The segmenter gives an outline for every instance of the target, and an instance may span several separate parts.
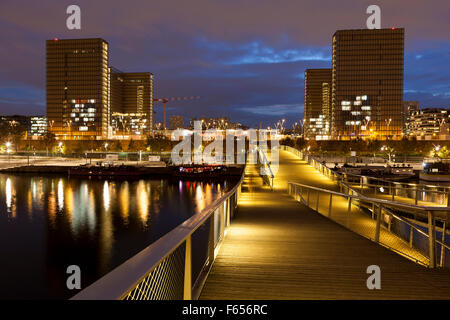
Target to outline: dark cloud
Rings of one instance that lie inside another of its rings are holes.
[[[155,74],[157,97],[201,95],[203,99],[171,104],[169,114],[180,114],[186,117],[231,115],[232,121],[239,121],[253,125],[263,121],[264,125],[270,125],[283,117],[292,122],[298,121],[303,111],[303,73],[306,68],[331,67],[331,37],[336,29],[365,28],[366,9],[369,4],[379,4],[382,8],[382,27],[406,27],[405,82],[405,99],[419,100],[423,106],[449,106],[449,74],[450,6],[447,1],[436,0],[431,3],[418,0],[377,1],[333,0],[308,1],[282,0],[226,0],[154,1],[142,0],[112,1],[78,1],[82,11],[82,31],[70,31],[65,28],[66,7],[73,2],[57,0],[26,1],[22,0],[1,0],[0,6],[0,113],[18,113],[37,114],[45,112],[45,40],[55,38],[102,37],[110,43],[110,64],[123,71],[149,71]],[[161,112],[157,112],[156,120],[161,120]]]

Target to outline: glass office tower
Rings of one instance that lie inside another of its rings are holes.
[[[401,134],[404,124],[404,118],[402,114],[404,55],[404,29],[400,28],[384,29],[339,30],[334,33],[332,47],[333,51],[332,60],[332,111],[331,128],[333,139],[349,139],[359,137],[367,137],[382,138],[393,137]]]

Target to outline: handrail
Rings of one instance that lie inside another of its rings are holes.
[[[392,201],[375,198],[371,198],[361,195],[359,196],[348,193],[343,193],[294,182],[288,181],[289,186],[294,188],[296,193],[301,199],[305,203],[309,206],[309,190],[317,191],[317,202],[319,193],[330,194],[330,199],[329,216],[331,213],[331,199],[332,195],[343,197],[349,200],[349,209],[353,199],[358,200],[361,202],[371,203],[374,207],[378,206],[380,212],[376,215],[380,215],[382,209],[389,213],[388,215],[404,223],[429,239],[429,252],[435,252],[435,244],[439,244],[442,246],[441,253],[441,267],[444,264],[443,253],[444,248],[450,251],[450,246],[443,241],[437,240],[435,236],[435,219],[441,220],[442,222],[447,223],[448,221],[448,213],[450,210],[448,207],[444,208],[421,206],[413,205]],[[404,218],[386,210],[390,207],[393,208],[412,209],[415,211],[425,211],[427,215],[420,213],[418,214],[425,218],[428,218],[429,228],[428,234],[427,234],[415,225],[405,220]],[[381,219],[377,217],[375,236],[375,242],[380,243],[379,238],[379,232]],[[419,260],[407,254],[389,246],[386,244],[382,244],[418,262]],[[308,189],[308,201],[306,201],[299,190]],[[429,258],[430,260],[430,267],[435,267],[435,262],[431,262],[435,260],[435,253]],[[445,218],[435,215],[436,211],[445,211],[446,215]],[[347,215],[348,220],[350,218],[349,211]],[[316,211],[318,211],[318,201],[316,207]],[[445,229],[441,230],[444,234]]]
[[[302,184],[290,181],[288,181],[288,184],[296,185],[302,187],[322,192],[331,193],[335,195],[347,197],[351,197],[352,199],[363,200],[372,202],[386,206],[386,205],[399,208],[405,209],[410,209],[420,211],[441,211],[450,212],[450,207],[440,207],[430,206],[432,207],[415,205],[400,202],[368,197],[364,196],[358,196],[350,194],[347,194],[330,190]],[[442,221],[450,221],[449,217],[445,217]]]
[[[394,182],[373,177],[359,175],[347,173],[343,174],[335,171],[331,169],[312,156],[308,155],[303,152],[289,146],[281,146],[286,150],[294,154],[296,153],[303,158],[308,159],[308,162],[312,161],[314,165],[318,166],[323,168],[322,173],[326,170],[328,174],[328,176],[333,177],[348,188],[353,190],[353,192],[358,192],[357,190],[352,188],[347,184],[343,181],[347,181],[350,185],[351,184],[357,185],[357,182],[353,183],[350,181],[348,181],[348,177],[351,176],[356,177],[360,179],[360,184],[367,186],[367,182],[363,182],[365,178],[368,181],[372,179],[383,181],[390,184],[389,186],[379,185],[384,187],[389,188],[389,194],[392,195],[393,201],[397,190],[408,192],[409,189],[403,187],[405,183],[401,184],[397,182]],[[450,193],[443,191],[432,190],[426,189],[420,189],[420,187],[435,188],[441,188],[438,186],[431,186],[419,184],[415,187],[421,186],[417,189],[413,188],[412,191],[416,192],[414,197],[410,196],[407,193],[406,197],[415,201],[416,205],[420,199],[419,194],[421,192],[432,194],[443,194],[445,198],[444,197],[442,205],[450,206]],[[399,184],[402,185],[402,190],[397,187]]]
[[[399,185],[403,185],[414,186],[413,188],[419,187],[420,188],[426,188],[424,187],[431,188],[438,188],[445,189],[449,190],[450,193],[450,187],[448,186],[432,185],[424,184],[418,183],[420,184],[404,182],[392,181],[376,177],[372,177],[361,175],[354,174],[350,173],[346,173],[346,175],[354,176],[357,177],[368,178],[384,182],[391,184]],[[429,190],[430,193],[434,190]],[[442,192],[446,192],[447,191],[440,191]]]
[[[347,189],[349,193],[345,194],[325,189],[321,190],[330,194],[329,216],[331,212],[331,198],[336,194],[348,198],[348,219],[351,217],[349,216],[352,199],[357,198],[361,203],[366,202],[372,203],[372,209],[374,212],[375,206],[378,206],[379,210],[383,209],[390,216],[404,223],[404,220],[390,211],[389,207],[416,212],[415,216],[419,216],[428,220],[428,225],[429,259],[431,268],[436,267],[436,254],[435,249],[437,243],[441,245],[440,265],[444,267],[445,259],[445,249],[449,250],[449,247],[444,242],[446,231],[446,224],[448,224],[450,207],[439,207],[417,206],[418,192],[416,192],[416,198],[415,205],[394,201],[394,191],[392,201],[375,198],[369,198],[362,193],[346,184],[344,176],[339,173],[332,170],[311,156],[304,153],[294,148],[287,146],[281,146],[282,149],[290,152],[298,156],[312,166],[328,177],[337,182],[341,189]],[[436,225],[435,219],[442,221],[443,225],[442,242],[436,239],[435,229]],[[377,214],[377,224],[375,232],[375,241],[379,243],[380,220],[378,218],[382,214]],[[413,237],[412,229],[422,234],[421,230],[409,223],[406,224],[411,228],[411,233],[409,237],[410,246],[412,245]],[[309,194],[307,202],[298,191],[295,183],[288,183],[289,191],[293,185],[297,194],[301,198],[304,203],[309,203]],[[319,188],[303,185],[306,187],[316,189],[317,193],[321,192]],[[318,209],[318,200],[316,206],[316,212]],[[422,212],[426,210],[426,215]],[[439,214],[441,211],[445,215]],[[411,257],[412,259],[417,261],[417,259]],[[360,196],[355,196],[356,193]]]
[[[265,153],[260,149],[262,148],[257,147],[257,150],[260,158],[264,167],[264,171],[263,180],[265,176],[268,180],[268,184],[272,191],[273,191],[274,186],[273,183],[274,175],[269,162],[267,158]],[[267,177],[266,167],[268,168],[270,175],[270,181]]]
[[[238,183],[231,190],[198,213],[194,215],[178,226],[135,255],[86,288],[81,291],[72,298],[74,300],[83,300],[100,299],[111,300],[124,299],[128,293],[138,286],[150,273],[184,243],[190,242],[191,235],[200,227],[203,226],[207,220],[214,217],[214,213],[232,197],[239,194],[245,174],[245,166],[243,173]],[[208,239],[214,243],[214,239]],[[192,287],[187,290],[193,290]],[[189,282],[192,284],[196,282]],[[189,271],[191,270],[189,265]]]

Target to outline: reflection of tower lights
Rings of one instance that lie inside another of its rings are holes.
[[[10,212],[11,212],[12,200],[12,192],[11,181],[9,177],[8,179],[7,177],[5,190],[6,194],[6,201],[7,211]]]
[[[120,198],[121,214],[124,221],[124,224],[128,224],[129,210],[129,186],[127,181],[126,181],[122,184],[120,192]]]
[[[64,192],[63,183],[62,179],[59,179],[58,186],[58,207],[59,211],[62,211],[64,207]]]
[[[107,181],[105,181],[103,189],[103,197],[105,210],[108,210],[110,205],[110,199],[109,186]]]
[[[47,211],[48,213],[49,221],[51,228],[55,228],[56,216],[56,206],[57,208],[56,201],[56,196],[54,191],[51,191],[48,196],[48,207]]]
[[[198,212],[202,211],[205,207],[205,200],[204,198],[202,189],[200,185],[199,184],[196,188],[195,200],[197,207],[196,205],[197,212]]]
[[[88,223],[89,231],[91,235],[95,232],[96,221],[95,208],[95,198],[93,190],[91,190],[89,194],[89,201],[87,209],[88,211]],[[88,189],[87,186],[86,184],[86,189]]]
[[[73,210],[74,208],[73,191],[70,185],[69,183],[65,189],[65,201],[66,207],[67,219],[71,224],[72,222]]]
[[[144,181],[140,180],[138,184],[137,189],[137,198],[138,204],[137,202],[138,208],[139,216],[144,226],[145,225],[147,224],[148,217],[149,203],[149,196],[146,189],[144,182]]]

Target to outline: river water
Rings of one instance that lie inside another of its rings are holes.
[[[67,289],[66,282],[68,276],[66,272],[69,265],[77,265],[81,268],[82,289],[114,268],[122,263],[202,209],[233,187],[236,181],[204,182],[169,180],[116,180],[78,179],[55,176],[0,175],[0,299],[68,298],[74,295],[77,291]]]

